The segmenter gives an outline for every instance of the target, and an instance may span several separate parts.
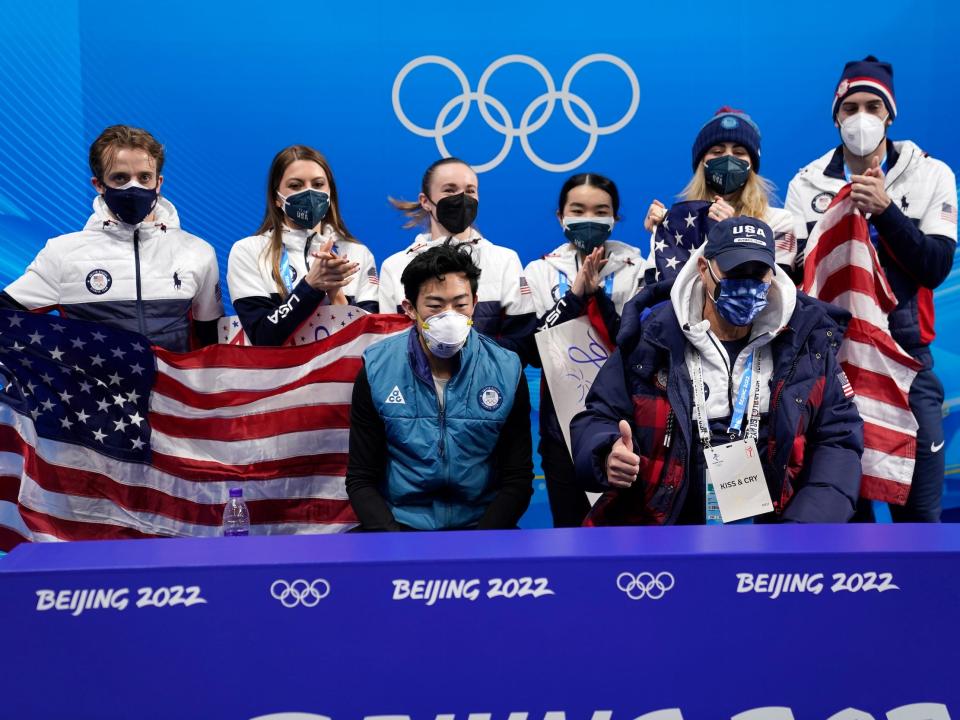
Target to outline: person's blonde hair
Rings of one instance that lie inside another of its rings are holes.
[[[763,219],[770,205],[770,200],[776,187],[773,183],[759,175],[751,168],[745,185],[728,199],[737,214]],[[705,169],[702,163],[679,196],[683,200],[690,201],[694,200],[713,201],[718,194],[707,186]]]
[[[285,213],[275,202],[282,178],[288,167],[294,162],[300,160],[312,161],[320,165],[326,175],[330,201],[328,213],[323,222],[331,227],[341,239],[351,241],[356,241],[345,225],[339,210],[338,193],[334,177],[328,162],[323,155],[314,149],[303,145],[294,145],[281,150],[273,159],[268,176],[266,191],[266,207],[263,221],[255,234],[270,233],[270,241],[264,249],[263,257],[270,268],[272,278],[276,284],[281,298],[286,299],[288,291],[283,281],[280,268],[283,249],[283,230],[285,223]]]

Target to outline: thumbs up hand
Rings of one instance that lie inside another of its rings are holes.
[[[608,482],[612,487],[629,488],[636,481],[639,471],[640,458],[633,450],[632,430],[629,423],[625,420],[620,420],[619,425],[620,437],[614,442],[606,461],[606,473]]]
[[[856,207],[864,214],[880,214],[890,205],[891,201],[884,188],[885,177],[878,158],[874,157],[871,166],[861,175],[851,175],[851,199]]]

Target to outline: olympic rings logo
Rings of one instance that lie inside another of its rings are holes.
[[[582,57],[568,70],[558,91],[551,75],[545,66],[530,56],[519,54],[507,55],[496,60],[486,68],[480,78],[476,91],[472,91],[467,76],[454,62],[441,56],[427,55],[413,59],[402,68],[395,79],[392,91],[392,104],[396,116],[409,131],[419,136],[433,138],[442,157],[451,157],[444,139],[464,122],[474,101],[488,126],[505,137],[503,145],[494,158],[472,167],[478,174],[496,168],[510,153],[514,141],[517,137],[527,157],[537,167],[550,172],[567,172],[586,162],[596,147],[599,136],[616,133],[632,120],[639,105],[640,91],[637,76],[625,61],[611,54],[597,53]],[[409,119],[400,104],[400,90],[409,73],[419,67],[432,64],[439,65],[451,71],[459,82],[462,92],[448,101],[441,109],[432,128],[419,126]],[[631,87],[630,106],[620,119],[610,125],[600,126],[592,107],[581,97],[571,92],[570,88],[578,72],[588,65],[601,62],[614,65],[624,73]],[[487,93],[487,86],[496,71],[509,64],[524,64],[537,71],[544,80],[546,91],[530,102],[521,115],[518,127],[503,103]],[[551,163],[538,156],[531,146],[530,136],[542,128],[551,118],[558,99],[569,122],[589,137],[586,146],[577,158],[565,163]],[[542,105],[545,109],[537,120],[531,122],[533,115]],[[586,118],[586,123],[572,110],[575,104]],[[451,113],[459,107],[456,116],[448,122]],[[497,113],[499,120],[491,114],[491,107]]]
[[[625,593],[631,600],[638,600],[646,597],[652,600],[656,600],[662,598],[666,592],[672,589],[675,584],[675,578],[671,573],[664,571],[655,576],[649,572],[643,572],[636,574],[624,572],[617,577],[616,582],[618,589]]]
[[[270,585],[270,595],[279,601],[284,607],[291,608],[301,605],[308,608],[315,607],[320,601],[328,596],[330,592],[330,585],[327,580],[319,578],[311,582],[301,579],[290,582],[279,578]]]

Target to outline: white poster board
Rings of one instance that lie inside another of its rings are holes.
[[[572,450],[569,425],[573,417],[585,407],[585,399],[600,369],[610,354],[585,315],[575,319],[538,332],[535,336],[543,368],[543,378],[547,382],[557,415],[568,449],[572,456]]]

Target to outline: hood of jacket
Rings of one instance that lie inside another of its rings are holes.
[[[433,238],[430,232],[422,232],[416,236],[413,242],[405,251],[407,253],[419,253],[429,248],[441,245],[448,241],[450,237]],[[469,236],[465,239],[452,238],[452,244],[457,245],[478,245],[488,241],[475,228],[471,227]]]
[[[154,220],[136,225],[129,225],[116,218],[107,206],[102,196],[98,194],[93,201],[93,214],[89,217],[84,229],[105,231],[121,236],[132,237],[134,229],[147,230],[153,228],[171,229],[180,228],[179,216],[173,204],[161,195],[158,200],[153,210]]]
[[[836,184],[838,179],[842,181],[843,163],[842,156],[843,144],[833,148],[801,169],[797,175],[822,191],[837,192]],[[923,150],[909,139],[902,141],[888,141],[888,168],[883,182],[888,189],[903,173],[922,160],[925,154]],[[889,167],[890,154],[895,154],[895,162]]]
[[[704,255],[704,245],[695,250],[681,269],[671,289],[670,300],[678,321],[689,342],[704,354],[710,344],[706,336],[711,323],[703,317],[704,302],[711,302],[706,296],[703,283],[697,267],[698,259]],[[769,303],[755,318],[750,331],[751,344],[762,336],[767,343],[787,326],[796,306],[797,292],[794,285],[782,270],[774,272],[767,298]]]

